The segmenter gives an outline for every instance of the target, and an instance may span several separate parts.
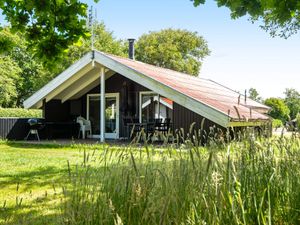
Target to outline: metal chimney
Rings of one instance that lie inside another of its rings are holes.
[[[128,40],[129,44],[129,48],[128,55],[129,53],[129,58],[133,60],[135,59],[134,52],[135,52],[134,49],[134,45],[135,39],[131,38],[129,39]]]

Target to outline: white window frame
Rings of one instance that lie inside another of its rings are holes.
[[[116,133],[105,133],[105,138],[112,139],[118,139],[119,137],[119,131],[120,117],[119,110],[120,112],[119,105],[119,101],[120,97],[118,96],[121,94],[117,93],[106,93],[105,96],[105,98],[114,97],[116,97]],[[96,93],[94,94],[87,94],[87,102],[86,106],[87,120],[89,120],[89,97],[92,96],[98,96],[100,102],[101,94]],[[94,138],[100,138],[100,134],[98,135],[92,134],[87,137]]]
[[[160,95],[159,94],[152,91],[140,91],[139,94],[139,120],[141,124],[142,122],[142,96],[148,94],[157,94],[160,98]],[[160,113],[158,112],[157,112],[158,114]],[[158,109],[159,111],[159,108]]]

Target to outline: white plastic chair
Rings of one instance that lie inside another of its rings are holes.
[[[80,133],[82,133],[82,139],[85,139],[86,135],[86,134],[88,131],[90,135],[92,133],[91,128],[91,122],[82,117],[77,117],[76,122],[80,124],[80,128],[78,136],[78,138],[80,137]]]

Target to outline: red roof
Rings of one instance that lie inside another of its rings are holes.
[[[161,99],[168,104],[171,105],[173,104],[173,101],[167,98],[163,97]]]
[[[227,115],[233,119],[231,120],[239,120],[239,118],[249,120],[268,120],[269,117],[256,111],[258,108],[266,111],[270,108],[248,98],[245,103],[245,97],[237,92],[230,89],[211,80],[192,76],[172,70],[159,67],[126,58],[105,54],[105,55],[122,64],[159,82],[198,101],[211,107]]]

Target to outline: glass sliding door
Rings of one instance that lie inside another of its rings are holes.
[[[115,139],[119,137],[119,95],[118,93],[114,93],[112,94],[106,94],[105,97],[105,138],[111,139]],[[87,95],[87,118],[91,121],[92,131],[92,137],[95,138],[100,138],[100,123],[101,125],[100,114],[101,107],[100,100],[100,94],[89,94],[91,95]]]
[[[106,97],[106,101],[105,106],[106,106],[105,113],[105,128],[106,138],[115,138],[112,136],[116,135],[117,131],[117,98],[115,97]]]
[[[92,135],[93,136],[97,137],[98,135],[100,138],[100,106],[101,108],[100,101],[100,95],[88,95],[87,102],[88,107],[87,112],[87,119],[91,121]]]

